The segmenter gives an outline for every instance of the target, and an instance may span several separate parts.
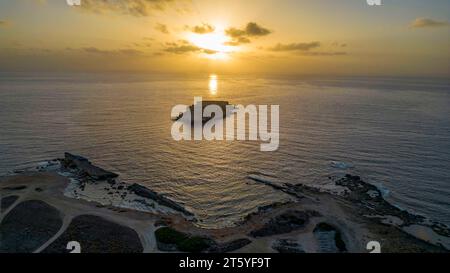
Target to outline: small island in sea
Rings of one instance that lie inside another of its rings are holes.
[[[158,252],[251,253],[371,253],[373,244],[378,244],[381,252],[405,252],[409,253],[426,252],[448,252],[450,247],[450,230],[447,226],[400,209],[386,201],[378,188],[363,181],[361,177],[348,174],[341,177],[328,177],[343,190],[337,195],[304,185],[287,183],[279,185],[254,177],[254,181],[293,197],[294,202],[276,202],[271,205],[260,207],[233,226],[214,229],[203,228],[197,225],[196,215],[183,206],[148,188],[128,181],[121,181],[119,175],[96,166],[84,157],[66,153],[64,158],[52,160],[33,168],[0,178],[1,213],[0,218],[0,253],[70,253],[69,242],[77,241],[82,253],[154,253]]]
[[[201,110],[201,124],[205,125],[204,124],[215,117],[215,113],[210,116],[203,116],[203,113],[205,109],[209,106],[215,106],[221,109],[222,113],[222,116],[218,116],[217,119],[226,118],[227,115],[227,106],[230,110],[229,109],[228,111],[230,111],[235,108],[232,104],[231,106],[228,101],[219,101],[211,100],[209,101],[201,101],[187,107],[186,111],[172,118],[175,122],[181,119],[186,115],[190,121],[193,126],[195,123],[195,112],[196,104],[198,103],[199,110]],[[200,124],[200,119],[199,122]]]

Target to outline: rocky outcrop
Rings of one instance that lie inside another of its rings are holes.
[[[79,186],[80,191],[84,191],[86,184],[98,181],[106,181],[116,193],[122,192],[122,197],[124,197],[130,192],[134,193],[139,196],[145,198],[150,199],[161,205],[182,213],[186,216],[194,216],[193,214],[177,203],[150,189],[136,183],[131,185],[124,183],[118,183],[115,178],[119,177],[118,175],[103,169],[92,164],[87,158],[69,153],[65,153],[65,158],[61,160],[63,168],[70,170],[72,173],[75,172],[80,185]],[[134,200],[138,202],[145,203],[147,202],[144,200]],[[114,192],[109,191],[108,194],[112,195]],[[145,204],[153,207],[153,204]]]
[[[261,237],[287,233],[304,228],[308,223],[310,218],[319,216],[321,215],[314,211],[302,211],[292,210],[279,215],[271,219],[266,223],[259,229],[250,232],[250,235],[254,237]]]
[[[136,194],[137,195],[142,197],[151,199],[157,202],[158,204],[171,208],[188,216],[193,216],[193,214],[185,209],[185,208],[173,201],[163,196],[152,190],[138,184],[133,184],[128,187],[128,190]]]
[[[422,216],[413,214],[399,208],[391,204],[383,198],[382,192],[375,186],[362,180],[359,176],[347,174],[343,177],[339,178],[334,181],[335,185],[342,187],[346,190],[340,194],[334,194],[309,186],[302,184],[297,184],[283,183],[279,185],[260,179],[250,178],[255,181],[266,185],[296,197],[307,197],[314,201],[318,196],[323,194],[332,195],[336,200],[340,200],[351,205],[356,211],[358,215],[368,221],[373,221],[385,225],[390,224],[386,221],[385,217],[398,219],[393,225],[401,228],[417,224],[431,228],[435,232],[439,235],[446,237],[450,237],[450,228],[441,223],[427,219]],[[311,196],[317,196],[312,199]],[[395,223],[400,222],[400,224]]]
[[[402,223],[398,226],[402,227],[415,224],[419,224],[427,226],[433,229],[438,234],[446,237],[450,237],[450,229],[446,226],[437,222],[431,221],[427,224],[425,217],[413,214],[399,208],[391,204],[383,198],[382,194],[376,186],[365,182],[358,176],[346,174],[345,177],[338,179],[335,183],[336,185],[344,187],[348,189],[343,196],[347,201],[351,201],[356,206],[358,206],[361,215],[387,215],[396,217],[400,219]],[[383,223],[381,218],[377,220]]]
[[[95,180],[104,180],[117,178],[118,174],[105,170],[92,164],[88,159],[81,156],[71,154],[66,152],[65,157],[62,161],[64,167],[69,168],[75,168],[81,173],[86,175]]]
[[[298,199],[304,198],[304,197],[301,193],[294,190],[291,187],[290,188],[288,183],[284,183],[281,185],[279,185],[275,183],[259,177],[251,175],[247,177],[247,178],[252,180],[258,183],[260,183],[273,188],[273,189],[281,191],[287,194],[295,197]]]

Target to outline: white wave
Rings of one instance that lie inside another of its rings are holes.
[[[390,192],[391,191],[387,188],[381,183],[375,183],[373,184],[380,192],[382,197],[385,198],[389,196]]]
[[[330,164],[331,167],[334,168],[340,169],[344,170],[353,168],[354,167],[353,164],[344,162],[335,161],[331,161]]]
[[[61,164],[59,160],[49,160],[51,161],[46,161],[37,163],[36,170],[41,171],[57,171],[61,168]]]

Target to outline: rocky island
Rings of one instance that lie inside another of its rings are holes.
[[[185,115],[190,119],[192,125],[194,125],[196,120],[195,114],[197,106],[199,109],[197,110],[201,111],[200,116],[201,114],[201,124],[203,125],[210,120],[214,118],[215,118],[214,114],[210,116],[203,116],[203,113],[208,106],[214,106],[218,107],[221,111],[222,112],[221,116],[217,116],[217,118],[225,118],[227,115],[228,111],[229,111],[235,107],[232,105],[227,101],[208,100],[206,101],[200,101],[196,102],[196,104],[191,105],[187,108],[185,112],[181,113],[173,118],[174,121],[182,120]],[[226,111],[228,107],[230,110]]]
[[[376,187],[363,181],[360,177],[349,174],[335,179],[330,177],[336,185],[342,188],[342,194],[334,194],[300,184],[275,184],[252,177],[255,182],[264,184],[293,197],[293,201],[258,208],[234,226],[218,229],[205,229],[196,225],[196,216],[183,206],[160,194],[139,184],[132,184],[120,181],[118,175],[96,166],[84,157],[66,153],[64,158],[50,161],[43,166],[0,178],[0,253],[69,253],[68,242],[75,241],[80,244],[81,252],[122,253],[155,252],[234,252],[315,253],[370,252],[369,242],[379,242],[381,252],[448,252],[450,247],[450,229],[446,226],[400,209],[387,202]]]

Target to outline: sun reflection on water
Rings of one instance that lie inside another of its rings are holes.
[[[209,90],[212,95],[216,95],[218,90],[218,78],[216,74],[211,74],[209,77]]]

